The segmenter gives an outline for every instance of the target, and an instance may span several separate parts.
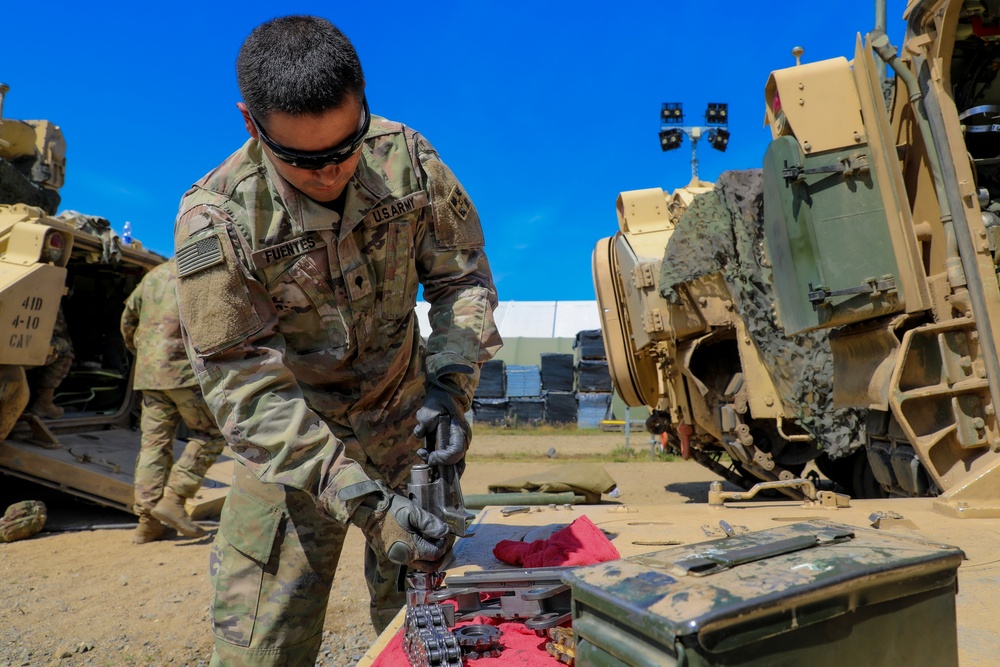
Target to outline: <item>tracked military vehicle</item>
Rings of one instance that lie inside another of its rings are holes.
[[[0,83],[0,472],[51,486],[100,503],[131,511],[134,466],[140,438],[134,419],[136,394],[131,387],[131,359],[118,328],[125,299],[148,271],[166,258],[144,249],[139,241],[124,243],[105,218],[68,211],[57,214],[65,171],[65,142],[60,128],[49,121],[25,121],[2,118],[2,99],[8,88]],[[70,371],[54,391],[55,419],[33,414],[29,408],[38,395],[39,379],[55,356],[55,348],[73,348]],[[219,493],[206,492],[200,499],[217,510]]]
[[[931,496],[960,515],[988,512],[996,504],[1000,442],[995,410],[1000,402],[1000,363],[996,338],[1000,330],[1000,85],[1000,1],[915,0],[906,7],[907,33],[895,46],[880,28],[858,39],[854,56],[804,64],[773,72],[764,88],[765,115],[773,137],[759,170],[725,173],[710,193],[643,191],[622,192],[618,202],[619,233],[598,243],[594,256],[594,273],[614,382],[626,402],[654,409],[648,426],[686,454],[740,482],[791,479],[810,461],[856,497]]]

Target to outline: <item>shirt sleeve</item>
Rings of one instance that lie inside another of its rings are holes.
[[[283,484],[304,491],[317,499],[317,507],[335,520],[346,524],[361,499],[343,500],[336,495],[343,488],[369,479],[360,465],[346,456],[343,444],[306,402],[297,381],[285,363],[285,340],[277,328],[277,312],[264,285],[257,281],[240,259],[241,236],[225,212],[212,206],[199,206],[181,214],[175,230],[178,276],[178,303],[182,332],[203,394],[221,430],[234,453],[262,482]]]
[[[134,337],[139,324],[139,314],[141,310],[142,292],[142,284],[141,282],[125,301],[125,306],[121,317],[120,328],[126,347],[133,355],[136,354],[136,347],[134,341]]]
[[[415,252],[419,278],[424,288],[424,297],[431,305],[429,313],[430,327],[426,368],[429,382],[442,387],[461,398],[465,410],[469,407],[477,384],[482,363],[492,358],[503,344],[492,315],[497,305],[497,293],[484,247],[485,243],[478,213],[464,189],[430,144],[421,135],[415,135],[416,154],[431,201],[430,220],[418,230]]]

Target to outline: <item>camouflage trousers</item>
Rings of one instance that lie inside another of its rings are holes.
[[[170,488],[181,498],[192,498],[203,483],[205,474],[223,450],[225,441],[215,423],[198,387],[189,387],[166,390],[144,390],[141,422],[141,446],[136,465],[134,497],[134,510],[139,516],[147,515],[162,497],[165,488]],[[174,447],[177,429],[182,420],[190,430],[190,437],[181,457],[174,463]]]
[[[60,307],[56,328],[50,343],[51,348],[44,365],[35,371],[35,377],[39,388],[56,389],[70,372],[75,356],[72,340],[65,331],[65,321]],[[59,320],[62,320],[62,331],[60,331]]]
[[[232,488],[223,507],[219,530],[210,555],[210,572],[215,592],[213,607],[213,628],[216,638],[211,665],[257,667],[274,665],[314,667],[320,649],[329,596],[348,528],[323,517],[315,510],[315,500],[306,493],[282,485],[262,483],[242,465],[237,464]],[[381,633],[405,603],[405,593],[396,590],[399,566],[380,558],[366,545],[364,572],[371,599],[370,608],[373,625]]]

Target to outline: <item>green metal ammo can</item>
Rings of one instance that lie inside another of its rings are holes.
[[[566,572],[563,581],[573,589],[572,613],[577,667],[799,667],[850,667],[896,665],[941,667],[958,666],[955,600],[958,568],[965,555],[957,548],[875,530],[816,520],[679,547]]]

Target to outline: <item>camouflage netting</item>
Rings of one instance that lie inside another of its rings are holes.
[[[60,202],[60,196],[58,191],[43,187],[33,182],[27,177],[12,163],[0,158],[0,204],[8,204],[23,203],[41,208],[49,214],[54,215]]]
[[[864,419],[864,411],[832,408],[833,359],[827,330],[786,336],[777,325],[772,305],[775,301],[771,268],[766,258],[763,236],[763,173],[759,170],[723,172],[714,191],[697,196],[679,222],[666,249],[660,277],[661,293],[670,302],[679,303],[676,287],[690,280],[721,272],[733,297],[734,305],[763,356],[783,401],[786,413],[816,437],[826,452],[836,459],[859,448]]]
[[[98,237],[102,240],[102,263],[118,263],[122,260],[121,243],[120,239],[114,232],[109,221],[104,217],[84,214],[73,210],[63,210],[56,218],[80,230]]]

